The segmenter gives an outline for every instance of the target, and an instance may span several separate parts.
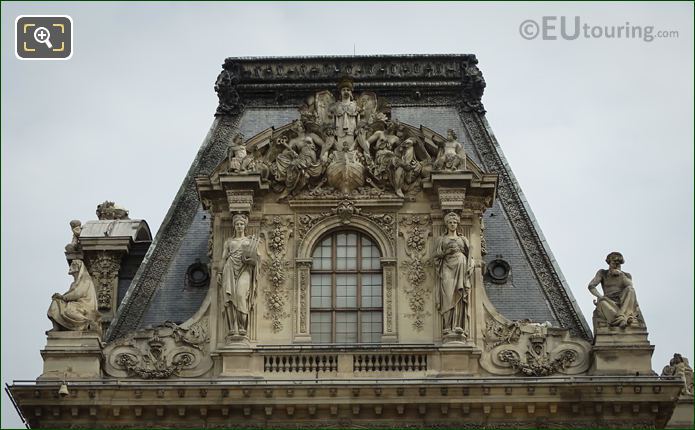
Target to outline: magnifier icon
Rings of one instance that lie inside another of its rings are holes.
[[[36,28],[33,35],[36,42],[40,43],[44,43],[50,49],[52,48],[52,44],[50,41],[50,34],[49,30],[44,27],[39,27],[37,28]]]

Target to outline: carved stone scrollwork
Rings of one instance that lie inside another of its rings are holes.
[[[274,216],[263,219],[263,230],[261,235],[265,240],[266,248],[269,258],[263,261],[263,270],[266,274],[268,281],[264,294],[266,305],[266,314],[263,316],[271,321],[271,329],[275,332],[282,331],[284,319],[291,317],[286,308],[288,300],[288,293],[285,287],[290,265],[286,258],[288,242],[293,233],[293,223],[291,217]]]
[[[517,352],[513,350],[504,350],[499,353],[499,357],[500,361],[509,363],[514,369],[519,371],[526,376],[549,376],[559,372],[571,365],[577,357],[577,352],[570,350],[565,350],[558,353],[556,357],[551,360],[548,353],[545,350],[544,342],[531,343],[529,350],[526,354],[526,362],[522,361]]]
[[[107,253],[103,252],[91,257],[87,261],[89,272],[96,286],[98,309],[101,311],[111,311],[113,306],[113,301],[117,284],[117,280],[120,267],[121,253]]]
[[[478,62],[476,58],[472,58],[461,64],[461,79],[463,87],[461,93],[463,109],[467,111],[473,111],[484,114],[485,110],[481,101],[486,84],[481,72],[477,66]]]
[[[238,115],[243,109],[243,105],[236,87],[240,79],[241,70],[240,65],[228,57],[222,66],[223,69],[218,76],[215,83],[214,88],[218,96],[219,102],[215,115]]]
[[[332,210],[317,213],[303,214],[298,216],[297,237],[301,239],[305,238],[309,230],[318,223],[332,216],[337,216],[343,224],[349,224],[353,218],[360,217],[367,219],[379,227],[391,243],[395,245],[395,215],[387,213],[373,213],[367,212],[357,207],[353,201],[346,199],[338,203]]]
[[[513,321],[507,324],[503,324],[494,319],[488,319],[486,322],[486,328],[483,336],[486,352],[500,345],[517,343],[521,335],[521,324],[530,323],[530,320]]]
[[[133,377],[145,379],[165,379],[173,376],[188,377],[201,376],[212,367],[212,361],[208,354],[209,342],[207,319],[205,317],[187,328],[168,322],[154,328],[131,333],[128,337],[115,341],[104,350],[105,362],[104,370],[108,375],[119,378],[128,377]]]
[[[488,318],[484,335],[485,353],[481,359],[481,366],[492,374],[499,375],[511,375],[519,373],[525,376],[549,376],[555,374],[578,374],[587,370],[590,363],[589,354],[592,347],[584,340],[570,337],[567,329],[554,328],[547,323],[540,324],[525,320],[502,322],[493,318]]]
[[[424,268],[432,264],[427,257],[427,241],[431,233],[431,217],[427,215],[416,215],[414,216],[405,216],[400,219],[401,228],[398,232],[403,236],[405,243],[405,252],[408,258],[404,263],[408,268],[407,276],[410,288],[404,290],[408,297],[410,312],[404,316],[413,319],[412,327],[419,332],[424,328],[424,318],[432,314],[427,309],[427,302],[428,290],[424,287],[427,276]]]

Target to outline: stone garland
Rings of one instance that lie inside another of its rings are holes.
[[[290,263],[286,260],[287,244],[292,234],[293,223],[290,217],[273,216],[262,220],[266,230],[261,234],[265,240],[268,256],[262,263],[263,270],[266,274],[269,282],[263,293],[266,301],[266,312],[263,317],[271,321],[271,330],[276,333],[283,329],[283,320],[291,316],[286,309],[289,294],[285,288]]]
[[[470,135],[473,144],[480,157],[483,167],[487,172],[499,175],[498,196],[523,249],[559,323],[563,327],[569,328],[572,335],[580,337],[591,340],[591,336],[572,307],[571,301],[564,288],[544,249],[539,237],[527,213],[519,196],[515,191],[515,187],[510,175],[495,148],[492,140],[477,114],[470,112],[459,104],[459,115],[466,129]]]
[[[424,285],[427,277],[425,270],[431,263],[426,257],[427,252],[426,249],[427,240],[431,233],[429,226],[431,226],[431,217],[427,215],[416,215],[401,217],[400,224],[403,228],[399,230],[405,241],[405,252],[408,258],[404,263],[408,268],[408,279],[410,288],[404,290],[408,297],[409,305],[411,313],[405,314],[406,317],[413,319],[412,327],[417,331],[423,330],[424,326],[424,318],[432,314],[426,308],[426,304],[428,292]]]

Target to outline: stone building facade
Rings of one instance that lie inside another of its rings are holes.
[[[613,252],[590,285],[598,303],[591,330],[573,298],[487,122],[481,99],[486,85],[473,55],[279,58],[228,58],[214,85],[219,101],[212,127],[154,240],[145,221],[129,220],[127,211],[108,201],[98,207],[98,221],[72,222],[73,238],[65,253],[75,279],[67,293],[53,295],[49,316],[54,325],[43,351],[44,373],[32,384],[16,383],[7,388],[20,414],[31,427],[391,427],[395,426],[508,427],[665,427],[675,410],[692,407],[692,371],[682,356],[659,376],[652,370],[650,342],[630,274],[621,270],[622,256]]]

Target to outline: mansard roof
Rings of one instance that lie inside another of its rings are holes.
[[[391,117],[407,124],[426,127],[442,135],[451,127],[459,137],[469,158],[485,172],[498,175],[497,199],[484,216],[487,251],[486,264],[498,259],[507,262],[512,273],[503,284],[486,283],[487,295],[498,310],[509,319],[530,319],[568,328],[575,335],[589,339],[591,332],[575,300],[487,121],[481,99],[486,85],[474,55],[391,55],[383,56],[250,58],[227,58],[223,67],[235,98],[220,99],[213,122],[144,260],[128,290],[107,335],[107,340],[113,340],[139,328],[167,321],[183,322],[197,311],[205,297],[205,291],[181,288],[188,267],[197,261],[208,262],[208,241],[210,233],[210,215],[203,209],[196,190],[195,177],[210,175],[225,157],[228,143],[237,131],[249,137],[275,126],[281,126],[299,118],[298,108],[309,95],[321,90],[334,89],[338,81],[345,76],[352,77],[356,90],[373,91],[390,106]]]

